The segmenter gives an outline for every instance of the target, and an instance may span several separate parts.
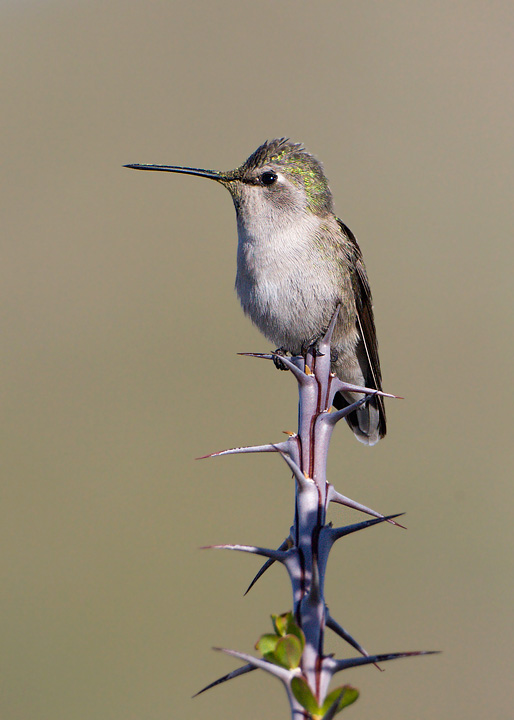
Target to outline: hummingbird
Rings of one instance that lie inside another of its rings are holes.
[[[331,370],[344,382],[381,390],[381,375],[370,287],[361,251],[353,233],[335,214],[332,194],[321,163],[300,144],[284,138],[263,142],[240,167],[226,172],[179,166],[132,164],[124,166],[135,169],[189,174],[212,179],[224,186],[230,193],[235,207],[238,233],[236,291],[244,311],[270,342],[274,343],[279,354],[301,355],[324,335],[338,306],[339,312],[332,338]],[[367,445],[373,445],[386,434],[386,421],[383,398],[375,394],[365,405],[349,414],[346,419],[357,439]],[[338,392],[333,403],[336,409],[343,409],[360,398],[359,394]]]

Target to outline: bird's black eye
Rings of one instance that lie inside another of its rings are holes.
[[[275,183],[278,178],[277,174],[271,171],[267,171],[263,172],[260,179],[263,185],[268,186],[269,186]]]

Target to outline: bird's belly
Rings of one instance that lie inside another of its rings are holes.
[[[304,276],[299,278],[293,274],[288,275],[282,271],[274,274],[269,273],[265,276],[244,282],[238,277],[236,288],[245,312],[266,337],[278,347],[282,347],[294,355],[300,354],[305,347],[319,338],[328,325],[337,301],[332,290],[312,277]]]

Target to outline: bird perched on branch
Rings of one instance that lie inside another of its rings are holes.
[[[236,290],[245,312],[268,339],[283,353],[302,354],[325,333],[338,303],[340,309],[332,340],[332,370],[342,381],[381,390],[381,375],[370,288],[361,252],[355,236],[334,213],[333,200],[321,163],[301,145],[283,138],[265,142],[237,169],[226,172],[176,166],[148,165],[127,165],[131,168],[197,175],[215,180],[226,187],[231,195],[236,209],[238,236]],[[357,439],[372,446],[387,433],[383,397],[373,396],[368,403],[348,415],[347,420]],[[335,407],[341,409],[357,400],[362,395],[338,392],[334,400]]]

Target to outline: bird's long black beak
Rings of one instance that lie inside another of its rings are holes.
[[[157,165],[149,164],[128,164],[123,167],[141,170],[147,170],[168,172],[195,175],[208,178],[219,181],[225,180],[225,174],[217,171],[195,168],[176,166]]]

